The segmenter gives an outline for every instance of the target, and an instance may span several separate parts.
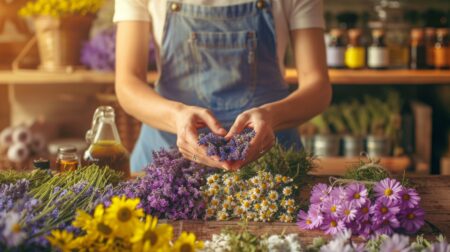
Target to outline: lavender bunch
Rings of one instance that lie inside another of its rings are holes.
[[[115,59],[116,37],[116,27],[113,27],[100,32],[84,45],[81,52],[81,62],[92,69],[106,71],[115,71]],[[149,43],[149,64],[155,64],[155,56],[153,43]]]
[[[159,218],[178,219],[199,219],[203,217],[205,208],[205,204],[202,193],[200,188],[204,182],[205,167],[183,158],[180,152],[175,149],[165,150],[164,149],[153,153],[153,163],[148,166],[145,170],[146,174],[138,179],[126,182],[119,186],[121,188],[114,193],[117,195],[124,195],[129,198],[140,198],[141,202],[140,205],[146,213]],[[110,201],[105,201],[107,206]]]
[[[224,137],[214,134],[215,133],[200,134],[198,143],[203,146],[207,146],[207,156],[218,156],[220,159],[220,161],[234,161],[245,160],[250,144],[250,142],[255,135],[256,134],[254,130],[249,128],[246,128],[240,133],[234,136],[228,141]]]
[[[387,178],[375,183],[373,190],[374,194],[371,198],[368,190],[363,183],[356,182],[343,186],[331,186],[321,183],[314,186],[310,198],[310,206],[308,212],[300,211],[298,215],[298,224],[301,229],[311,230],[312,229],[319,229],[324,231],[328,234],[336,234],[345,230],[350,230],[354,234],[359,235],[365,238],[378,235],[390,235],[396,232],[416,233],[424,224],[424,210],[419,206],[420,202],[420,197],[415,189],[403,187],[396,179]]]

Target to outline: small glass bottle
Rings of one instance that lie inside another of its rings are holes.
[[[42,170],[46,170],[50,169],[50,161],[47,159],[43,159],[41,158],[33,161],[33,165],[35,168],[36,169]]]
[[[426,28],[425,31],[425,40],[426,56],[426,60],[427,68],[429,69],[433,69],[435,68],[434,63],[434,49],[436,41],[436,29],[434,28]]]
[[[125,147],[122,145],[115,122],[115,116],[114,109],[109,106],[102,106],[97,108],[94,114],[92,125],[92,127],[86,134],[86,139],[90,145],[84,154],[83,159],[85,164],[88,165],[95,164],[102,168],[106,166],[116,171],[121,172],[124,178],[129,178],[130,176],[129,154]]]
[[[327,63],[328,67],[340,69],[341,68],[345,68],[345,56],[346,46],[344,40],[343,31],[340,29],[335,28],[330,31],[330,40],[327,47]]]
[[[360,69],[365,67],[365,48],[361,45],[361,41],[360,43],[362,33],[361,29],[351,29],[348,31],[349,43],[346,50],[345,57],[345,62],[347,67],[351,69]]]
[[[63,146],[58,148],[58,152],[56,162],[56,170],[60,172],[73,171],[79,168],[80,162],[79,158],[77,154],[77,150],[75,147],[71,146]]]
[[[436,30],[436,42],[434,48],[434,65],[436,69],[446,69],[450,68],[450,52],[449,37],[449,33],[448,29],[444,28],[443,28]]]
[[[409,68],[412,69],[426,69],[427,67],[427,59],[424,35],[424,30],[420,28],[416,28],[411,30],[411,32],[410,55]]]
[[[372,38],[373,40],[371,46],[369,46],[368,51],[368,61],[367,63],[369,68],[374,69],[387,69],[389,66],[389,54],[388,49],[385,42],[384,35],[384,31],[380,29],[374,29],[372,32]]]

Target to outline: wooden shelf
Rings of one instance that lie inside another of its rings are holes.
[[[318,158],[317,162],[318,168],[312,172],[315,175],[343,175],[352,164],[356,164],[360,161],[359,157],[352,158],[338,157],[321,157],[323,158]],[[384,157],[380,158],[380,164],[387,169],[392,173],[401,173],[407,169],[411,164],[411,160],[407,156],[403,157]]]
[[[341,70],[336,70],[332,69],[329,71],[331,83],[335,85],[388,85],[392,84],[399,85],[407,85],[446,84],[450,85],[450,71],[428,70],[415,71],[411,70]],[[114,84],[114,73],[108,72],[102,72],[83,70],[78,70],[69,73],[63,72],[50,73],[36,70],[20,70],[16,71],[6,70],[0,71],[0,84],[29,85],[35,84],[39,85],[46,84],[80,84],[84,85],[107,84]],[[297,83],[297,71],[294,69],[286,69],[286,81],[293,84]],[[149,82],[156,82],[158,75],[156,72],[149,72],[147,78]]]

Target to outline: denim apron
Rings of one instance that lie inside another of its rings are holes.
[[[168,1],[166,17],[161,48],[161,73],[155,90],[165,98],[186,104],[210,109],[223,126],[228,129],[240,113],[251,108],[282,99],[289,94],[288,87],[280,70],[276,50],[276,42],[275,29],[270,0],[256,0],[246,3],[228,6],[209,6],[186,4],[179,1]],[[159,149],[172,147],[176,145],[176,135],[162,131],[143,125],[137,142],[131,157],[131,166],[133,171],[139,171],[152,161],[152,152]],[[296,128],[276,132],[277,141],[287,147],[302,148]]]

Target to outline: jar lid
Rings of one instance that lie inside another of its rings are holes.
[[[372,32],[372,36],[375,37],[379,37],[384,36],[384,30],[382,29],[373,29]]]
[[[58,149],[58,153],[75,153],[77,152],[77,148],[74,146],[60,146]]]
[[[48,152],[52,155],[56,155],[60,146],[72,146],[76,147],[77,150],[84,151],[88,146],[88,145],[84,139],[66,138],[68,139],[57,139],[52,141],[48,143]]]
[[[36,169],[39,169],[46,170],[50,168],[50,161],[46,159],[37,159],[39,160],[35,160],[34,159],[33,164]]]

